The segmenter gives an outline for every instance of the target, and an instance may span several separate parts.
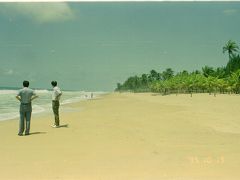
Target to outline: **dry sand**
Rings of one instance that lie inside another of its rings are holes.
[[[0,180],[12,179],[21,180],[49,180],[70,180],[74,179],[79,180],[240,180],[240,95],[219,95],[215,97],[205,94],[191,95],[175,95],[163,96],[155,94],[112,93],[99,99],[61,106],[61,123],[63,127],[56,129],[50,127],[53,121],[53,115],[32,115],[31,136],[17,136],[18,126],[18,120],[12,120],[0,122],[1,143],[0,148]]]

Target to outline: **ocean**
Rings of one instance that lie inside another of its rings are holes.
[[[18,93],[18,90],[13,88],[1,88],[0,91],[0,121],[14,119],[19,117],[19,102],[16,98],[16,94]],[[100,96],[104,94],[106,94],[106,92],[95,92],[75,91],[63,91],[62,90],[63,94],[60,101],[61,105],[87,100],[94,98],[98,98]],[[32,106],[33,110],[33,114],[48,112],[52,110],[51,107],[51,90],[35,90],[36,94],[40,97],[33,101],[33,105]]]

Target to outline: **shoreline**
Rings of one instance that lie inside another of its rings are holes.
[[[0,151],[0,179],[9,179],[68,180],[82,179],[87,180],[115,180],[119,179],[130,180],[152,180],[156,179],[165,180],[238,180],[240,176],[239,168],[240,160],[240,125],[239,121],[240,113],[240,96],[220,96],[215,97],[203,94],[191,97],[187,95],[156,96],[156,94],[148,93],[135,94],[131,93],[111,93],[100,98],[71,104],[60,109],[60,118],[61,128],[50,128],[53,121],[53,114],[39,117],[33,116],[30,136],[17,137],[18,122],[14,120],[0,122],[0,134],[5,137],[2,141]]]
[[[63,100],[60,101],[61,106],[59,107],[64,106],[68,107],[66,106],[69,104],[76,103],[84,101],[86,101],[94,99],[100,98],[105,95],[110,93],[106,92],[94,92],[95,94],[93,98],[89,97],[89,93],[91,92],[86,92],[86,94],[81,95],[85,97],[81,98],[79,97],[75,98],[71,98]],[[49,100],[49,103],[45,104],[40,104],[33,102],[32,107],[33,107],[32,116],[40,116],[46,114],[52,113],[52,109],[51,100]],[[16,110],[12,113],[9,112],[7,113],[2,114],[10,117],[3,117],[1,116],[0,122],[5,121],[17,119],[19,119],[19,103],[14,101],[13,104],[14,102],[17,106],[17,110]],[[82,91],[76,91],[79,92],[84,92]],[[88,94],[88,97],[85,96]],[[8,89],[7,91],[9,91]]]

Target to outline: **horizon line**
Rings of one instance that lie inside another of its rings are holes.
[[[184,2],[182,3],[187,2],[240,2],[240,0],[0,0],[0,3],[8,2],[11,3],[20,3],[29,2],[33,3],[44,2],[48,3],[47,2],[51,3],[52,2],[60,3],[73,2]]]

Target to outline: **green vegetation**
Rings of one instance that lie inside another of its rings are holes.
[[[136,76],[130,77],[122,84],[118,83],[117,86],[116,91],[121,91],[144,92],[154,92],[161,93],[164,95],[175,93],[188,93],[192,95],[194,93],[203,93],[208,92],[209,94],[224,93],[240,93],[240,57],[238,53],[239,48],[235,42],[229,40],[223,48],[223,53],[227,52],[229,56],[228,64],[224,67],[213,68],[213,67],[206,66],[201,69],[201,71],[197,70],[192,72],[184,71],[174,74],[174,72],[171,68],[167,68],[164,72],[158,72],[152,69],[149,74],[143,74],[140,76]]]

